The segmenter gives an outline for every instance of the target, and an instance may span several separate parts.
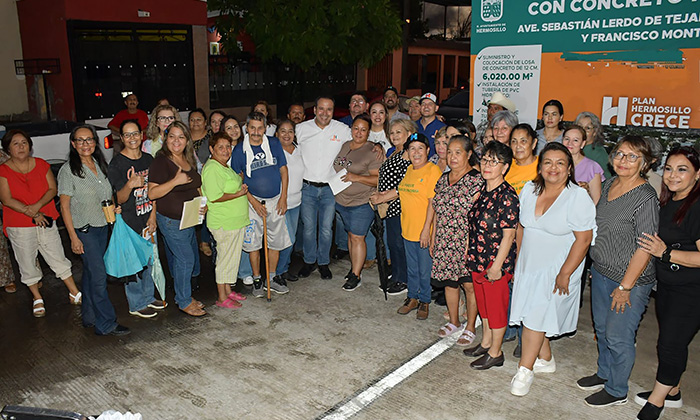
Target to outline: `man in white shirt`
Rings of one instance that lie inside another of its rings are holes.
[[[303,223],[303,241],[304,265],[299,273],[299,277],[308,277],[317,265],[322,279],[332,279],[332,274],[328,266],[330,259],[330,250],[333,236],[332,227],[335,214],[335,199],[328,182],[335,173],[333,163],[343,143],[351,139],[351,130],[347,125],[332,119],[334,108],[334,100],[328,97],[318,97],[314,107],[315,118],[296,125],[296,136],[305,168],[302,192],[301,215]],[[317,236],[317,225],[319,230]]]

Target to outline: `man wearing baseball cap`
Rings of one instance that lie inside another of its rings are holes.
[[[437,119],[436,114],[438,108],[436,95],[432,93],[424,93],[421,97],[419,102],[420,106],[421,117],[418,121],[418,132],[424,135],[429,139],[430,145],[429,157],[435,154],[434,137],[438,130],[446,125],[446,124]]]
[[[492,96],[488,103],[487,116],[487,120],[481,122],[477,127],[476,137],[478,144],[483,144],[483,138],[486,130],[491,123],[493,116],[500,111],[507,110],[515,113],[516,109],[516,105],[501,92],[495,92]]]
[[[388,86],[384,92],[383,101],[389,111],[387,117],[390,123],[398,119],[409,119],[408,115],[405,114],[399,111],[399,101],[398,92],[396,88],[392,86]]]

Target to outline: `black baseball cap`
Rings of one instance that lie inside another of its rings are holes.
[[[398,92],[396,88],[392,86],[387,86],[384,92],[385,95],[387,91],[393,91],[398,97]]]
[[[429,140],[424,134],[418,133],[412,133],[408,138],[405,144],[404,150],[408,150],[410,143],[415,142],[419,142],[424,144],[428,150],[430,149],[430,145]]]

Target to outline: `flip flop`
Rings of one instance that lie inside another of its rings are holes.
[[[451,335],[459,331],[460,327],[455,325],[451,323],[448,323],[439,329],[438,336],[443,338]]]
[[[247,297],[243,295],[238,292],[234,291],[232,291],[228,296],[229,299],[232,300],[239,301],[243,301],[247,299]]]
[[[208,314],[197,305],[197,301],[193,300],[187,307],[180,309],[183,312],[191,316],[196,317],[200,317],[205,315]]]
[[[466,347],[472,344],[476,337],[474,333],[470,331],[465,329],[455,344],[457,346],[462,347]]]
[[[16,284],[13,282],[5,286],[4,287],[5,292],[6,292],[11,294],[16,292],[17,290]]]
[[[43,299],[37,299],[33,301],[33,316],[37,318],[44,317],[46,313],[46,312]],[[42,305],[38,308],[37,305]]]
[[[218,307],[227,308],[232,309],[239,308],[242,306],[240,302],[228,298],[222,302],[217,301],[215,305]]]

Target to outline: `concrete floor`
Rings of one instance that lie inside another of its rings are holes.
[[[404,317],[395,313],[405,296],[390,297],[386,302],[378,286],[376,268],[364,273],[362,286],[352,293],[341,290],[342,277],[350,268],[347,260],[332,263],[333,280],[321,280],[317,272],[291,285],[289,295],[274,295],[271,303],[250,296],[241,309],[231,310],[213,307],[215,296],[211,263],[203,258],[204,285],[194,295],[208,305],[209,315],[202,319],[191,318],[178,311],[169,296],[170,307],[153,320],[129,316],[122,286],[108,287],[120,321],[132,329],[132,334],[123,338],[99,337],[81,327],[79,309],[68,304],[67,290],[49,273],[44,279],[43,293],[48,315],[40,320],[31,316],[31,294],[23,285],[14,296],[0,292],[0,355],[0,404],[27,405],[96,414],[108,409],[139,412],[148,419],[312,419],[333,415],[343,404],[436,342],[444,308],[433,304],[428,321],[416,321],[414,313]],[[557,362],[557,373],[538,375],[529,395],[521,399],[510,395],[509,386],[518,362],[511,355],[515,343],[505,343],[506,366],[482,372],[473,371],[459,349],[453,346],[354,416],[358,419],[578,419],[587,417],[605,419],[634,419],[640,407],[632,401],[633,394],[653,386],[656,363],[655,345],[658,332],[652,302],[639,331],[637,358],[630,382],[630,401],[626,405],[600,409],[588,408],[582,400],[589,394],[576,388],[575,379],[595,372],[596,352],[588,302],[582,310],[577,337],[555,341],[552,346]],[[691,345],[691,357],[683,384],[684,408],[666,410],[663,419],[700,419],[700,339]],[[71,253],[76,277],[80,278],[80,261]]]

